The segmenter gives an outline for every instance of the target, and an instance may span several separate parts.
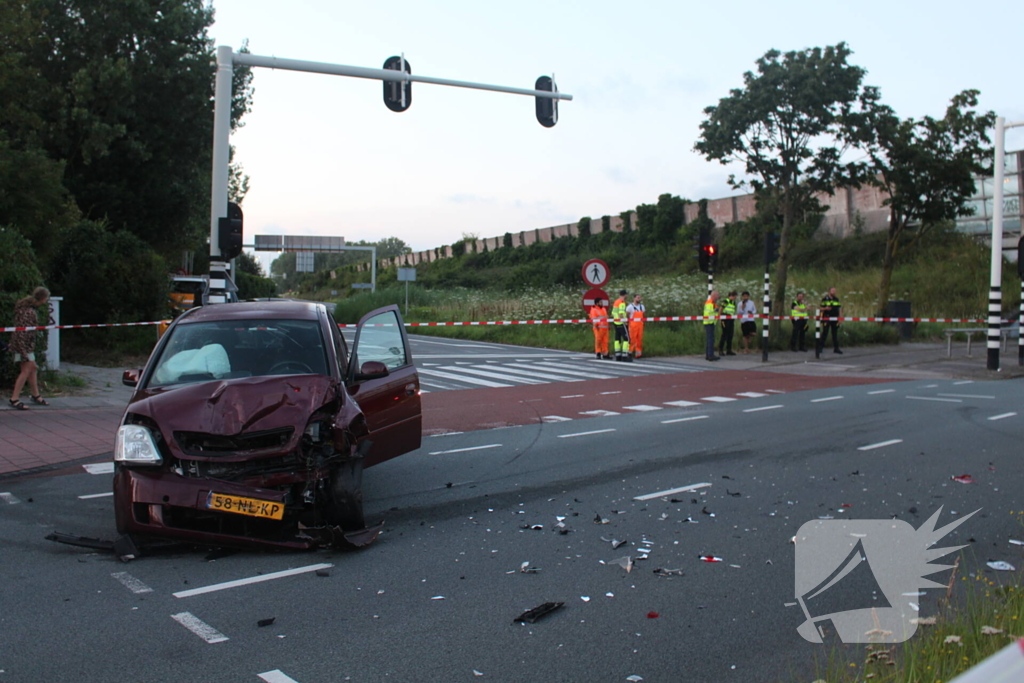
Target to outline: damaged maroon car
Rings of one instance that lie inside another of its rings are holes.
[[[125,372],[124,383],[136,388],[119,428],[115,449],[114,501],[118,531],[137,539],[172,539],[212,545],[308,548],[330,543],[366,544],[380,529],[365,529],[361,489],[362,469],[418,448],[422,437],[419,381],[397,305],[372,311],[359,322],[351,352],[329,309],[324,304],[284,301],[230,303],[191,309],[174,321],[155,349],[144,370]]]

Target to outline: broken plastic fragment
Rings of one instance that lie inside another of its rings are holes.
[[[626,680],[631,682],[632,683],[638,683],[638,682],[643,680],[643,678],[637,675],[632,675],[628,677],[627,676]]]
[[[442,595],[437,595],[439,596],[434,596],[429,599],[433,600],[443,600],[446,598]]]
[[[677,569],[657,568],[652,572],[659,576],[684,576],[684,573],[682,569]]]
[[[622,567],[628,574],[631,570],[633,565],[633,559],[629,556],[625,556],[614,560],[610,561],[606,564],[612,565],[616,565]]]
[[[994,561],[986,563],[988,567],[998,571],[1015,571],[1015,567],[1011,564],[1007,562],[1003,561]]]
[[[608,519],[607,518],[603,518],[599,515],[601,514],[596,514],[594,519],[594,523],[597,524],[608,524],[610,523]]]
[[[259,627],[265,627],[271,625],[275,622],[276,617],[270,617],[272,618],[258,620],[257,625]]]
[[[317,577],[329,577],[330,573],[329,569],[319,569],[315,571]]]
[[[1013,545],[1024,546],[1024,541],[1017,540],[1013,539],[1009,539],[1009,543]]]
[[[722,558],[714,556],[708,555],[703,555],[698,558],[703,562],[714,563],[723,562]]]
[[[625,540],[620,540],[613,538],[609,539],[602,536],[601,540],[612,544],[613,549],[616,549],[629,542]]]
[[[473,672],[474,676],[475,676],[479,677],[484,675],[483,673],[474,669]]]
[[[514,619],[514,622],[529,623],[534,623],[539,619],[547,615],[563,606],[564,602],[546,602],[539,606],[525,612],[518,617]]]
[[[519,570],[520,573],[536,573],[540,571],[540,568],[530,566],[529,561],[525,561],[521,563]]]
[[[968,474],[956,476],[951,476],[951,479],[959,483],[966,484],[974,483],[974,478]]]
[[[581,600],[585,602],[589,602],[591,598],[588,596],[581,596]]]
[[[659,617],[661,615],[657,612],[655,611],[651,611],[647,613],[646,618],[651,619],[655,619]]]

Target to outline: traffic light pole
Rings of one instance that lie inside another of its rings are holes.
[[[708,271],[708,289],[707,291],[709,297],[714,289],[714,275],[713,271]]]
[[[219,242],[219,220],[225,216],[228,199],[228,176],[231,98],[233,67],[237,65],[306,72],[405,83],[416,82],[508,93],[558,100],[573,100],[573,95],[552,91],[517,88],[416,75],[399,70],[368,68],[263,56],[246,53],[235,53],[230,46],[218,46],[215,91],[214,131],[211,194],[210,285],[209,303],[224,303],[227,297],[227,265],[222,258]]]
[[[988,312],[987,369],[993,371],[1000,370],[1000,334],[1002,311],[1002,301],[1001,284],[1002,276],[1004,177],[1005,173],[1005,129],[1024,125],[1024,121],[1011,123],[1007,123],[1003,117],[996,117],[994,141],[995,153],[994,165],[993,220],[991,243],[991,270]]]

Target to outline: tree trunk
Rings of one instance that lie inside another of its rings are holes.
[[[788,250],[789,234],[793,221],[792,199],[787,196],[783,199],[783,224],[780,232],[779,247],[779,255],[776,265],[774,277],[770,283],[772,299],[771,315],[777,318],[785,314],[785,303],[788,269]],[[769,335],[771,339],[777,339],[781,331],[781,320],[773,319],[769,325]]]
[[[882,271],[879,286],[876,310],[879,317],[885,317],[887,313],[887,308],[891,286],[891,278],[894,265],[894,258],[897,244],[901,230],[900,223],[897,216],[890,215],[890,223],[882,265]]]

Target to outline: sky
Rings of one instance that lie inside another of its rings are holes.
[[[728,175],[743,170],[709,162],[693,150],[705,109],[742,84],[742,77],[769,48],[787,51],[846,42],[854,52],[849,61],[868,70],[864,83],[881,88],[883,100],[904,117],[942,116],[951,96],[969,87],[981,90],[980,105],[1012,121],[1024,121],[1022,37],[1024,3],[1014,0],[980,3],[932,1],[833,3],[784,1],[710,3],[519,0],[513,3],[446,0],[431,3],[391,0],[386,3],[337,0],[212,0],[217,19],[209,31],[216,44],[239,48],[247,38],[253,54],[377,68],[390,56],[404,52],[414,74],[532,89],[537,76],[554,74],[560,91],[575,97],[559,104],[559,123],[549,130],[536,122],[533,97],[414,83],[411,109],[397,114],[384,107],[380,81],[255,68],[253,108],[231,140],[252,186],[243,203],[247,241],[255,234],[344,236],[350,242],[398,237],[418,251],[452,243],[469,234],[485,237],[573,222],[584,216],[616,215],[668,192],[691,200],[729,196]],[[1007,132],[1007,150],[1024,149],[1024,128]],[[260,254],[265,266],[274,257]]]

